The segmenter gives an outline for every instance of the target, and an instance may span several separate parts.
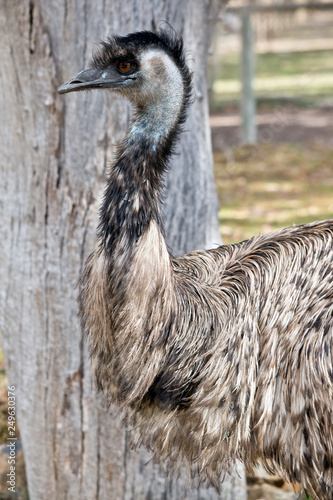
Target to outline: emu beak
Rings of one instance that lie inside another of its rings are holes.
[[[102,88],[115,88],[119,84],[123,83],[123,77],[112,67],[101,70],[92,68],[84,70],[76,75],[75,77],[69,80],[58,88],[58,93],[63,94],[75,91],[79,91],[84,90]]]

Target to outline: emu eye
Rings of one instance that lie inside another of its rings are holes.
[[[118,66],[117,66],[120,72],[125,73],[129,71],[132,67],[132,64],[130,62],[126,61],[120,61],[122,62],[118,63]]]

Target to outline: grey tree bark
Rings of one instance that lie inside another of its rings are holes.
[[[126,103],[102,92],[73,94],[65,98],[57,95],[57,86],[88,65],[95,42],[112,32],[123,34],[133,31],[158,27],[162,19],[168,22],[184,37],[189,51],[188,58],[195,72],[196,101],[191,112],[169,179],[165,214],[169,245],[175,254],[219,243],[208,118],[205,67],[210,18],[218,5],[208,0],[130,1],[85,0],[81,4],[72,0],[0,0],[0,28],[2,63],[0,69],[0,112],[2,127],[0,138],[0,199],[2,252],[0,266],[0,327],[9,383],[16,387],[18,417],[25,456],[30,500],[153,499],[246,499],[244,480],[237,477],[224,482],[221,497],[213,490],[186,491],[183,479],[167,481],[152,464],[145,465],[151,455],[147,451],[132,452],[129,447],[127,430],[116,416],[106,412],[91,383],[89,362],[85,345],[81,345],[76,303],[76,283],[85,260],[93,247],[97,220],[97,212],[109,159],[128,125],[130,113]]]

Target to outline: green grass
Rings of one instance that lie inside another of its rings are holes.
[[[320,220],[333,217],[333,148],[329,149],[314,145],[269,144],[256,147],[240,147],[235,150],[233,162],[228,162],[222,152],[214,154],[215,166],[216,185],[220,203],[219,220],[224,243],[230,243],[243,240],[251,237],[258,233],[266,233],[276,229],[294,224],[301,224],[316,220]]]
[[[258,101],[283,100],[293,100],[302,104],[317,105],[324,102],[333,102],[333,59],[331,50],[279,53],[256,54],[256,71],[254,85]],[[238,102],[240,97],[240,81],[239,77],[240,71],[240,53],[231,53],[226,55],[217,63],[218,71],[214,71],[213,91],[211,95],[211,111],[222,109],[225,104]]]

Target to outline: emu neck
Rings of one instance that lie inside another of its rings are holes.
[[[154,366],[146,372],[138,370],[135,357],[128,356],[130,352],[143,352],[152,344],[160,341],[160,331],[167,331],[173,302],[174,291],[172,262],[164,239],[160,211],[160,198],[167,155],[163,141],[158,147],[150,142],[143,135],[134,139],[132,129],[126,137],[116,162],[111,168],[100,216],[99,239],[99,248],[93,261],[92,280],[98,282],[100,269],[104,269],[103,274],[104,285],[102,291],[93,295],[101,297],[102,307],[107,302],[110,315],[110,327],[98,326],[98,331],[105,332],[106,343],[113,337],[119,357],[119,366],[123,366],[120,387],[115,398],[129,401],[142,397],[149,387],[147,376],[155,378],[163,357],[162,351],[155,356]],[[137,374],[134,381],[126,378],[125,373]]]
[[[118,161],[111,167],[104,198],[100,213],[99,237],[103,240],[106,253],[110,259],[116,250],[129,252],[133,249],[151,221],[155,222],[158,227],[162,228],[162,222],[160,212],[160,197],[163,184],[163,173],[165,166],[164,161],[159,161],[160,149],[143,135],[136,136],[130,132],[126,137],[122,148],[118,156]]]
[[[179,71],[173,61],[165,54],[161,55],[159,51],[152,51],[143,62],[149,69],[147,78],[139,94],[145,98],[136,97],[137,112],[131,127],[118,154],[118,159],[111,168],[101,212],[99,231],[99,237],[109,268],[109,284],[113,294],[118,297],[118,303],[126,305],[130,302],[135,309],[143,301],[137,313],[145,316],[144,309],[157,296],[166,296],[166,283],[172,286],[172,265],[163,234],[160,201],[164,175],[178,134],[179,124],[185,104],[183,82]]]
[[[118,159],[112,167],[108,181],[103,204],[101,208],[101,215],[99,236],[104,242],[107,255],[111,257],[115,249],[121,247],[123,251],[129,251],[137,244],[138,240],[143,234],[150,222],[154,222],[163,234],[160,204],[161,193],[163,186],[163,177],[169,161],[178,134],[179,120],[182,114],[184,89],[181,77],[173,62],[164,55],[165,61],[155,55],[150,57],[149,62],[152,69],[152,80],[148,78],[145,84],[148,88],[143,93],[150,92],[150,96],[147,102],[142,102],[138,98],[136,115],[118,155]],[[163,64],[164,72],[156,83],[156,74]]]
[[[82,279],[83,291],[80,297],[83,328],[89,332],[91,353],[95,374],[100,386],[107,384],[114,400],[130,402],[141,399],[156,376],[163,360],[164,353],[162,349],[155,353],[153,361],[148,370],[143,370],[137,359],[146,359],[149,348],[161,341],[161,332],[168,332],[174,301],[173,267],[163,235],[160,211],[160,197],[167,150],[163,140],[158,147],[147,140],[144,135],[134,138],[131,130],[124,141],[115,163],[111,168],[100,213],[99,238],[98,246],[89,259]],[[100,362],[101,346],[106,360],[105,364]],[[114,379],[110,382],[111,371],[114,370]]]

